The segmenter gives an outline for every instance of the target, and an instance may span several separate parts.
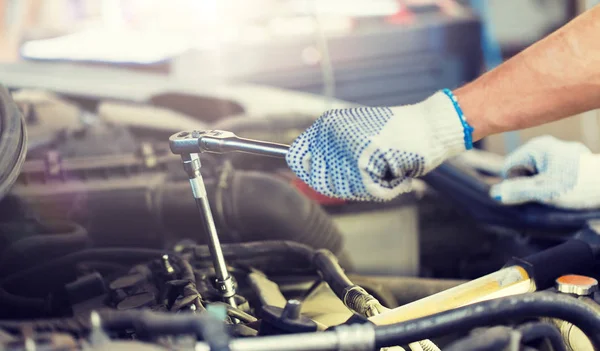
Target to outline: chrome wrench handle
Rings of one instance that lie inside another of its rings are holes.
[[[207,131],[183,131],[175,134],[170,137],[170,143],[171,151],[176,154],[197,153],[209,152],[210,153],[219,153],[239,152],[270,157],[285,158],[289,149],[288,145],[242,138],[237,136],[232,132],[216,130],[211,130]]]

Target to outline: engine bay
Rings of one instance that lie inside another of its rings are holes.
[[[486,191],[495,174],[463,159],[447,164],[425,177],[418,191],[385,204],[357,204],[321,197],[293,177],[280,156],[288,144],[315,119],[310,113],[276,111],[249,118],[239,103],[228,103],[223,110],[209,108],[210,97],[170,93],[139,101],[15,88],[3,95],[2,133],[11,124],[23,137],[11,139],[0,194],[0,350],[75,350],[86,349],[262,351],[373,350],[592,350],[600,347],[600,297],[598,293],[599,211],[566,211],[534,204],[506,208],[490,201]],[[398,227],[397,222],[375,229],[375,222],[397,217],[400,212],[419,225]],[[405,237],[407,245],[388,248],[391,255],[371,248],[391,246],[384,235]],[[177,124],[172,118],[205,108],[208,115]],[[232,133],[248,139],[234,139],[233,150],[227,149]],[[360,233],[360,242],[345,229],[349,227]],[[179,137],[185,149],[172,144]],[[362,219],[345,223],[348,217]]]

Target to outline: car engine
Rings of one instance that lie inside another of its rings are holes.
[[[0,350],[195,350],[199,351],[436,350],[600,350],[600,294],[597,289],[600,219],[599,211],[565,211],[534,204],[511,207],[500,206],[486,196],[494,171],[460,158],[425,176],[420,196],[422,240],[427,243],[435,241],[437,249],[422,247],[422,277],[402,277],[380,274],[356,274],[352,256],[327,204],[346,205],[310,192],[287,171],[282,157],[293,138],[313,121],[314,116],[294,113],[250,119],[237,116],[198,122],[198,129],[179,129],[148,117],[146,123],[123,124],[98,117],[97,100],[17,88],[0,93]],[[121,113],[146,115],[154,105],[126,102]],[[455,230],[454,236],[442,236],[440,226]],[[228,114],[235,115],[236,105],[228,105]],[[168,101],[187,104],[181,97]]]

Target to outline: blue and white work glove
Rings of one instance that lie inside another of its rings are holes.
[[[288,165],[304,182],[323,195],[350,200],[380,201],[392,199],[400,194],[411,190],[411,179],[425,174],[435,168],[447,159],[472,147],[472,129],[467,123],[456,99],[448,89],[439,92],[422,102],[414,105],[394,107],[337,109],[328,111],[296,139],[289,150],[287,158]]]
[[[580,143],[562,141],[550,136],[544,136],[532,140],[521,147],[507,157],[503,170],[503,177],[507,179],[491,188],[491,196],[505,204],[517,204],[534,201],[568,209],[585,209],[600,208],[600,155],[592,154],[587,147]],[[532,171],[536,174],[528,177],[519,176],[512,178],[511,174],[519,173],[520,168]]]

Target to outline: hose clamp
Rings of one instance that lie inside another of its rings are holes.
[[[373,325],[369,323],[361,324],[343,325],[335,328],[338,339],[338,351],[354,351],[375,350],[375,330]]]

